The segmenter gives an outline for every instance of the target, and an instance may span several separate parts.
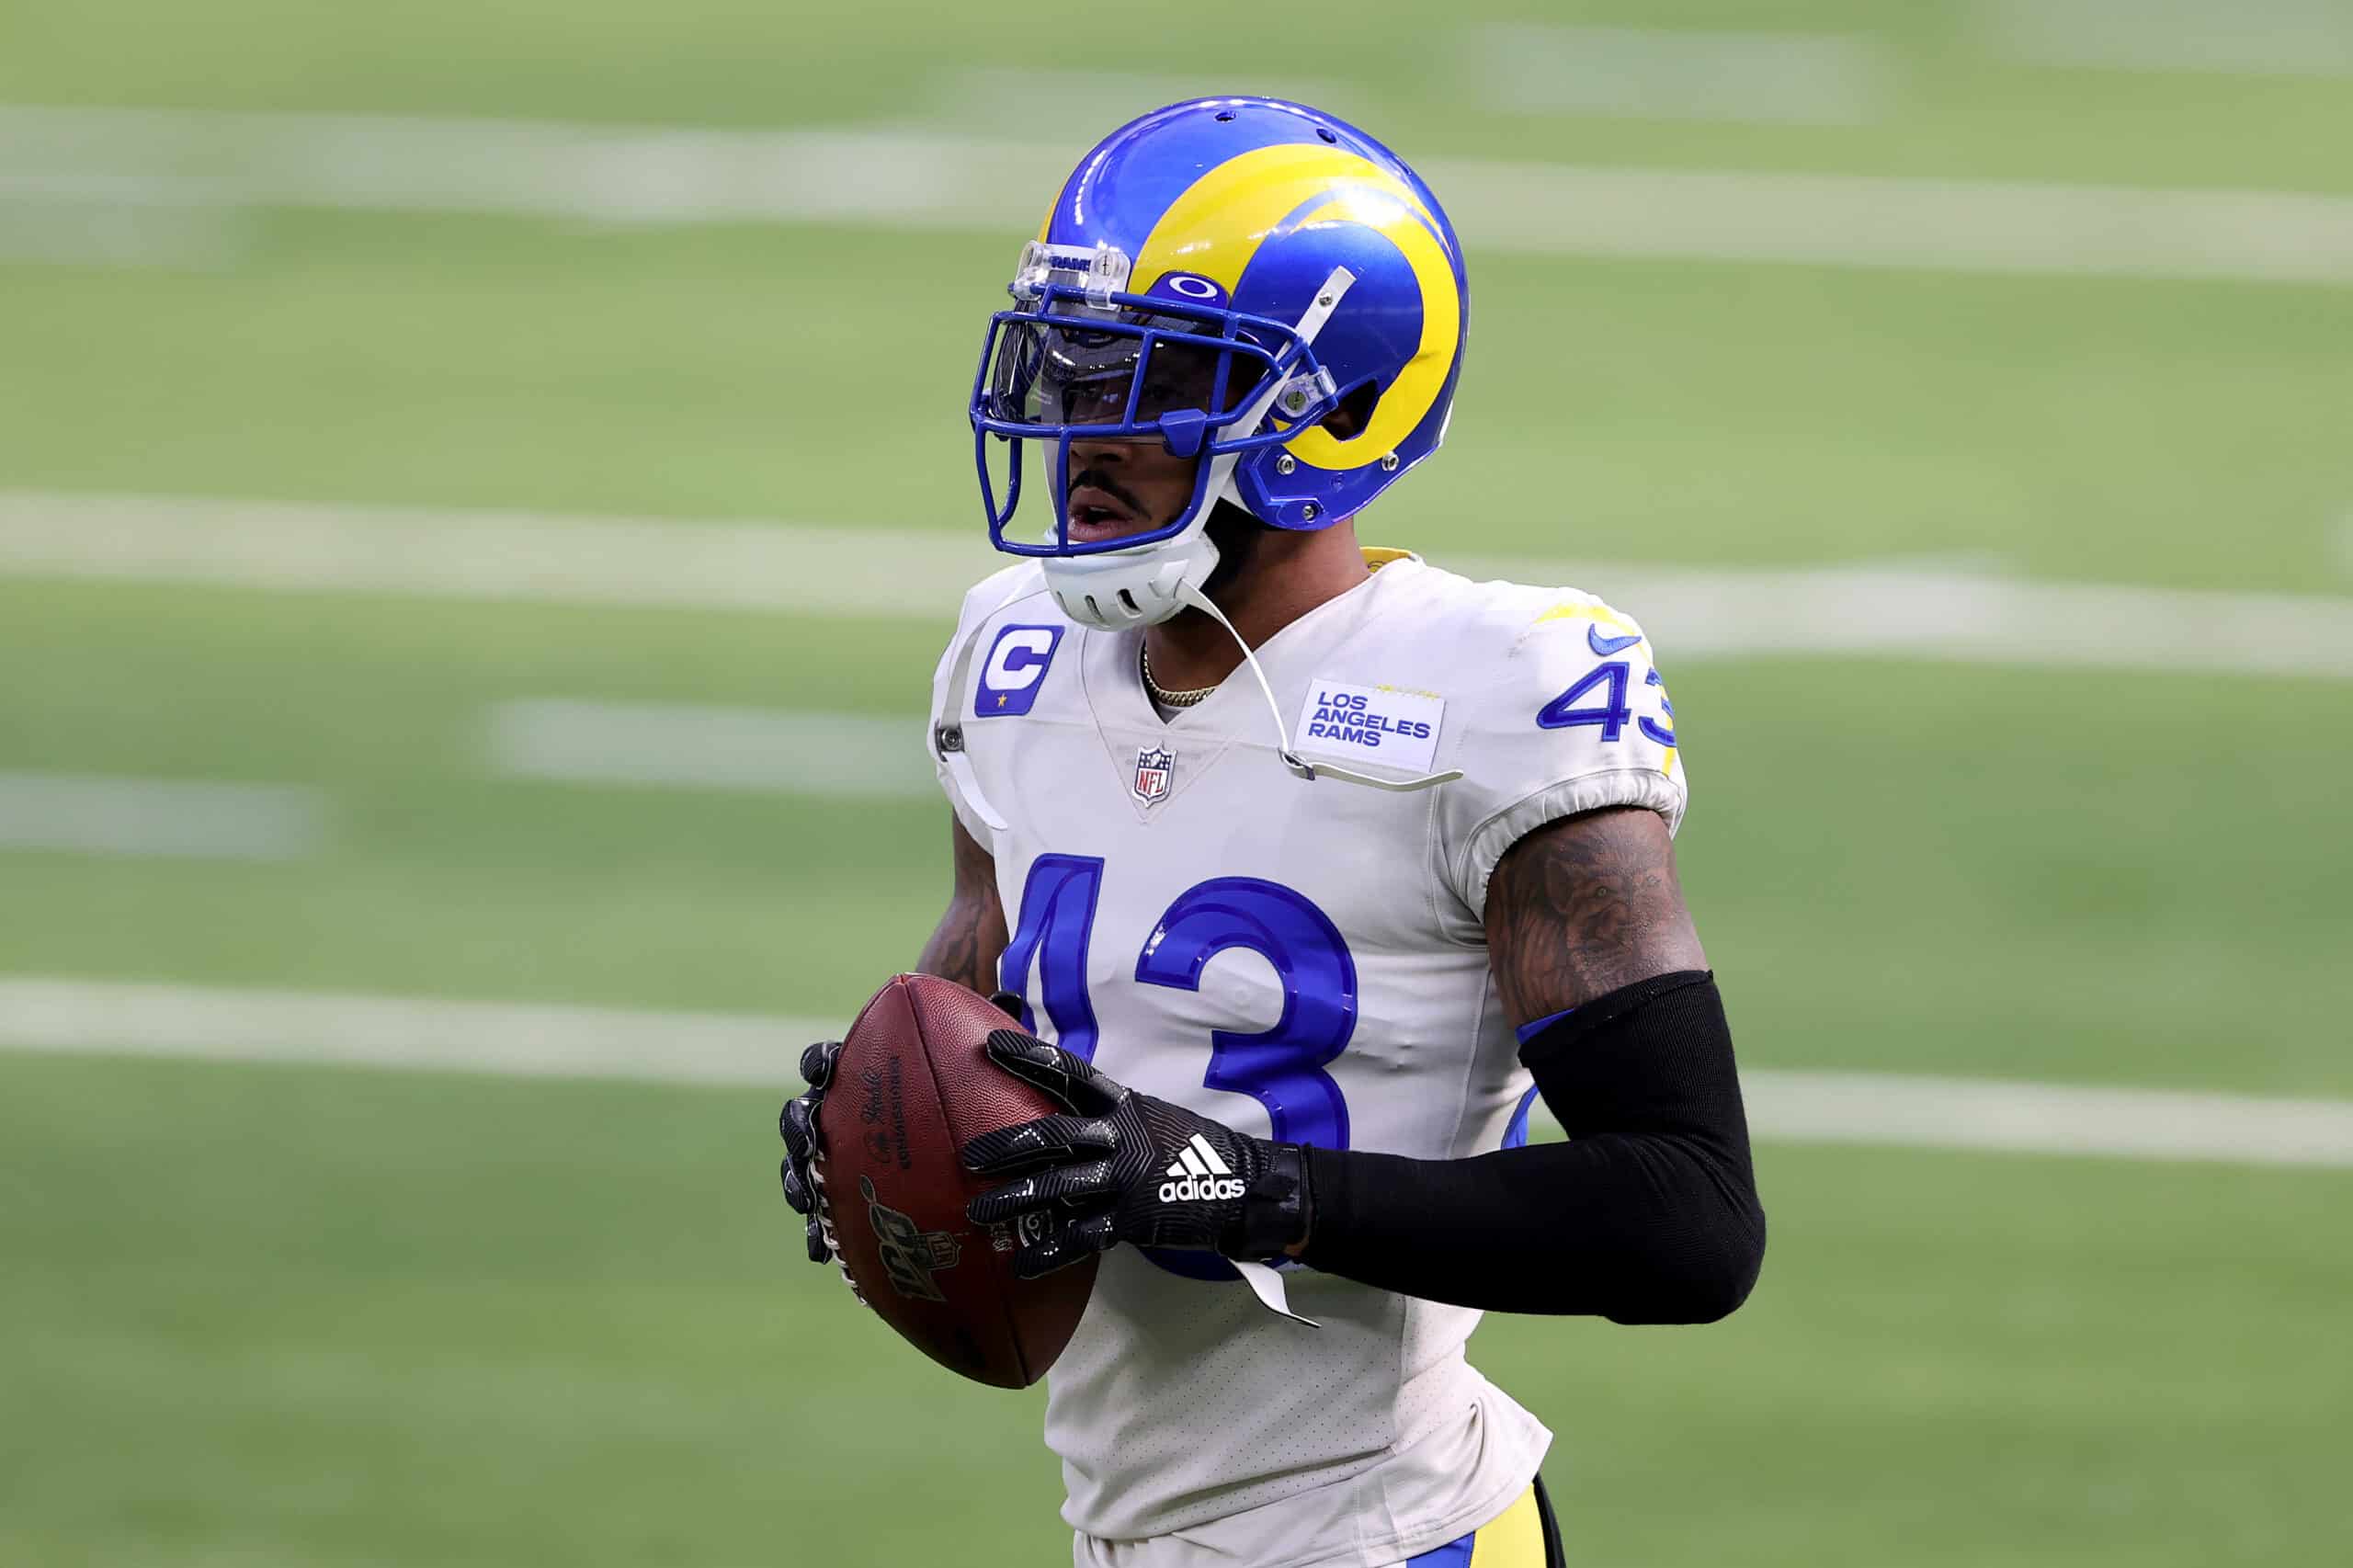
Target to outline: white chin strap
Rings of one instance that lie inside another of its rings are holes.
[[[1206,502],[1199,514],[1180,534],[1133,550],[1079,556],[1045,558],[1041,563],[1048,587],[1065,615],[1081,624],[1114,631],[1166,621],[1187,607],[1182,589],[1206,582],[1221,557],[1217,547],[1205,531],[1210,506]],[[1215,497],[1225,476],[1213,468],[1209,496]],[[1232,454],[1212,460],[1216,466],[1230,470],[1235,460]]]
[[[1205,533],[1209,513],[1218,498],[1238,499],[1231,481],[1240,453],[1229,453],[1211,459],[1201,507],[1184,530],[1168,539],[1127,550],[1042,560],[1046,584],[1065,614],[1080,624],[1117,631],[1161,623],[1188,608],[1187,589],[1197,591],[1214,569],[1220,553]],[[1334,268],[1293,329],[1302,346],[1312,345],[1357,278],[1345,267]],[[1270,377],[1268,385],[1231,420],[1211,433],[1212,439],[1251,433],[1262,423],[1286,381]]]

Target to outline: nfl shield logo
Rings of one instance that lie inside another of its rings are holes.
[[[1140,750],[1131,790],[1136,800],[1149,807],[1165,798],[1169,791],[1175,756],[1171,751],[1162,747],[1146,747]]]

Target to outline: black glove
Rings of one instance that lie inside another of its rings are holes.
[[[831,1209],[813,1157],[823,1143],[818,1117],[842,1047],[839,1041],[820,1041],[804,1049],[799,1069],[808,1086],[803,1094],[786,1102],[779,1118],[779,1128],[788,1153],[779,1169],[783,1193],[789,1206],[806,1218],[806,1245],[809,1261],[821,1264],[838,1260]],[[1018,1019],[1021,998],[1002,991],[990,998],[999,1009]],[[865,1300],[845,1268],[841,1272],[862,1305]]]
[[[806,1217],[806,1245],[810,1261],[823,1264],[835,1259],[830,1206],[825,1200],[823,1179],[814,1170],[813,1157],[820,1145],[818,1117],[841,1047],[837,1040],[811,1044],[801,1056],[800,1070],[809,1087],[802,1095],[785,1102],[779,1125],[788,1153],[779,1170],[785,1200],[797,1212]]]
[[[989,1034],[986,1054],[1000,1068],[1046,1092],[1070,1110],[975,1138],[961,1152],[966,1167],[983,1176],[1017,1175],[1018,1178],[972,1201],[967,1211],[975,1223],[1015,1222],[1017,1276],[1031,1279],[1125,1241],[1142,1246],[1216,1251],[1229,1257],[1255,1260],[1276,1256],[1307,1234],[1311,1200],[1300,1147],[1252,1138],[1171,1103],[1129,1090],[1060,1048],[1012,1028]]]

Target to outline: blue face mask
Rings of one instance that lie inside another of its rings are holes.
[[[1032,243],[1010,288],[1017,307],[993,315],[972,398],[976,459],[993,541],[999,550],[1018,555],[1075,556],[1144,546],[1180,535],[1202,514],[1235,458],[1282,444],[1336,407],[1336,389],[1298,325],[1204,304],[1165,278],[1150,296],[1125,292],[1128,258],[1107,246],[1083,251]],[[1153,440],[1175,456],[1199,459],[1192,496],[1176,517],[1147,530],[1094,542],[1070,539],[1065,492],[1072,443],[1081,440]],[[1053,524],[1028,540],[1009,536],[1030,462],[1044,464],[1053,504]],[[1199,289],[1217,292],[1206,279],[1192,279]]]

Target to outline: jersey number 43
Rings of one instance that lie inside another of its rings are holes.
[[[1233,948],[1256,952],[1273,967],[1282,986],[1283,1010],[1272,1028],[1255,1033],[1213,1028],[1204,1086],[1250,1096],[1267,1109],[1274,1141],[1344,1150],[1349,1144],[1348,1111],[1341,1090],[1324,1068],[1345,1051],[1355,1027],[1358,1004],[1355,963],[1338,929],[1323,911],[1297,891],[1259,878],[1222,877],[1199,882],[1177,897],[1162,915],[1136,959],[1136,982],[1196,992],[1209,960]],[[1089,949],[1106,862],[1101,858],[1050,854],[1035,859],[1026,880],[1017,923],[999,964],[999,984],[1023,995],[1034,964],[1040,1000],[1064,1050],[1091,1060],[1099,1040],[1087,980]],[[1144,1256],[1169,1271],[1198,1278],[1232,1278],[1231,1266],[1213,1255],[1145,1248]],[[1022,1022],[1035,1029],[1035,1015],[1025,1000]]]
[[[1134,977],[1141,983],[1196,991],[1209,960],[1236,947],[1257,953],[1274,968],[1283,989],[1282,1012],[1272,1028],[1256,1033],[1213,1029],[1205,1086],[1250,1096],[1267,1108],[1274,1140],[1337,1149],[1348,1146],[1348,1114],[1340,1088],[1323,1069],[1347,1048],[1358,1013],[1355,963],[1336,926],[1314,903],[1294,890],[1260,879],[1224,876],[1201,882],[1183,892],[1162,915],[1136,960]],[[1091,1060],[1099,1035],[1087,985],[1089,949],[1105,864],[1101,858],[1050,854],[1034,860],[1027,878],[1017,926],[999,963],[999,984],[1023,995],[1034,963],[1038,995],[1063,1049]],[[1024,1023],[1034,1028],[1036,1019],[1025,1002]]]

